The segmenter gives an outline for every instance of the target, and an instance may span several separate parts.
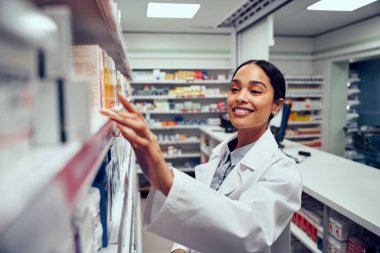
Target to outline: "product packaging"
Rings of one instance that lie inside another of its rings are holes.
[[[90,135],[89,110],[88,85],[87,80],[72,77],[72,78],[53,80],[49,81],[45,80],[40,81],[38,88],[38,98],[35,102],[33,108],[32,122],[33,130],[32,142],[34,145],[53,144],[75,141],[85,141]]]
[[[71,12],[69,7],[65,6],[46,6],[44,9],[44,13],[52,19],[56,24],[58,29],[57,30],[59,39],[57,41],[54,48],[45,52],[44,66],[45,77],[55,79],[65,77],[72,75],[73,71],[72,54],[72,40],[71,17]]]
[[[0,168],[4,169],[13,165],[15,161],[26,155],[29,149],[29,145],[31,136],[31,119],[32,105],[35,98],[36,76],[37,71],[36,52],[33,47],[14,37],[9,35],[9,33],[3,33],[2,27],[0,22],[0,113],[1,117],[0,124]]]
[[[103,50],[97,45],[82,45],[78,46],[72,46],[73,58],[74,66],[76,74],[87,79],[90,82],[89,89],[90,118],[100,118],[101,116],[99,110],[104,107],[104,100],[103,94],[105,93],[104,80],[104,75]]]

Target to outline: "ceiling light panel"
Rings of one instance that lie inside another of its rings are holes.
[[[190,19],[194,17],[200,7],[200,4],[188,4],[168,3],[148,3],[147,12],[147,17],[152,18],[185,18]]]
[[[329,11],[352,11],[364,6],[368,4],[377,1],[375,0],[321,0],[311,5],[306,9],[310,10]]]

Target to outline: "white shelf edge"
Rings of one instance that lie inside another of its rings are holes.
[[[323,109],[320,108],[317,108],[313,109],[291,109],[292,112],[296,112],[309,111],[319,111]]]
[[[163,142],[159,142],[160,145],[177,145],[182,144],[180,145],[185,144],[200,144],[200,140],[196,140],[194,141],[175,141]]]
[[[204,147],[201,147],[201,152],[208,156],[212,155],[211,154],[211,151]]]
[[[164,154],[164,158],[167,159],[172,159],[185,158],[200,157],[201,154],[199,152],[195,152],[193,153],[182,153],[181,155],[169,156],[166,154]]]
[[[53,182],[61,183],[62,187],[62,191],[68,208],[71,211],[78,196],[83,191],[84,187],[88,187],[95,177],[101,162],[105,155],[113,140],[112,133],[112,126],[110,121],[102,121],[104,122],[96,127],[97,131],[88,139],[84,142],[74,142],[63,145],[58,145],[41,147],[31,151],[25,158],[15,163],[15,167],[6,171],[1,174],[1,178],[8,179],[0,184],[0,190],[7,193],[4,202],[9,204],[5,206],[0,206],[0,212],[4,215],[0,226],[0,232],[4,229],[25,210],[30,203],[43,191],[49,190]],[[15,188],[26,177],[28,177],[28,181],[20,186]],[[13,205],[8,205],[17,199],[22,201]],[[78,162],[78,156],[85,156],[81,158],[86,162]],[[68,184],[76,191],[69,192],[67,189],[69,189]],[[75,170],[80,166],[82,170]],[[77,171],[76,175],[73,171]],[[33,175],[27,176],[31,173]]]
[[[226,113],[226,111],[184,111],[172,110],[170,111],[141,111],[141,113],[146,114],[205,114],[222,113]]]
[[[152,80],[148,80],[144,81],[132,81],[131,84],[173,84],[215,84],[227,84],[231,83],[227,80],[224,81],[220,80],[195,80],[191,81],[181,80],[158,80],[160,81]]]
[[[310,250],[314,253],[322,253],[322,251],[318,249],[316,243],[309,238],[302,230],[295,225],[296,224],[291,223],[291,233],[300,241]]]
[[[289,136],[285,136],[286,139],[290,139],[290,140],[292,139],[297,140],[295,139],[300,139],[315,138],[320,138],[321,136],[321,134],[310,135],[306,135],[305,133],[305,135]]]
[[[303,98],[307,97],[316,98],[321,98],[324,96],[321,94],[288,94],[287,93],[286,98]]]
[[[193,125],[195,126],[189,125],[179,125],[175,126],[168,126],[162,127],[164,126],[158,127],[153,127],[149,128],[152,130],[163,130],[180,129],[198,129],[202,126],[198,125]]]
[[[320,120],[317,120],[313,121],[309,121],[305,122],[299,121],[300,122],[294,121],[290,121],[289,120],[288,125],[305,125],[316,124],[320,124],[323,122]]]
[[[206,99],[227,98],[227,95],[214,95],[196,96],[184,96],[166,95],[152,95],[148,96],[142,95],[137,95],[130,98],[133,100],[144,100],[163,99],[179,99],[177,100],[184,99]]]

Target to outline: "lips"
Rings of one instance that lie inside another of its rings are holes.
[[[233,111],[235,115],[239,116],[243,116],[254,112],[254,110],[244,107],[236,107],[232,108],[232,110]]]

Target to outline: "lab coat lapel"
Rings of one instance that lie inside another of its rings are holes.
[[[224,157],[224,155],[226,151],[228,142],[233,139],[237,137],[237,133],[236,133],[227,140],[222,142],[218,145],[212,150],[212,154],[208,162],[200,165],[195,168],[195,171],[196,179],[201,182],[209,186],[210,186],[216,170],[220,162]]]
[[[226,195],[230,193],[236,189],[254,172],[258,181],[270,163],[270,159],[278,148],[278,146],[272,134],[268,128],[263,135],[253,146],[247,153],[243,158],[228,175],[220,187],[218,191],[223,194]]]

